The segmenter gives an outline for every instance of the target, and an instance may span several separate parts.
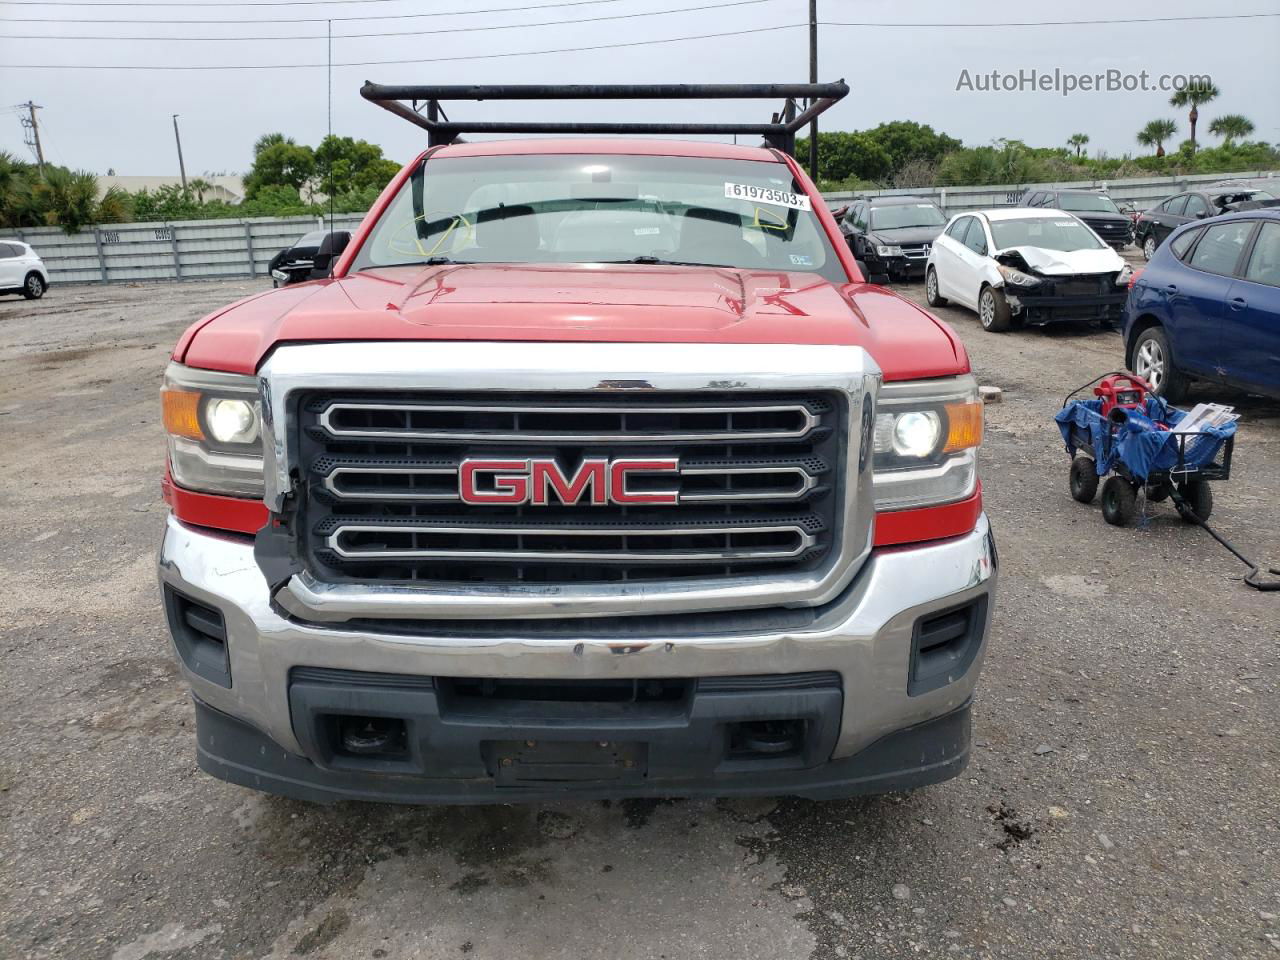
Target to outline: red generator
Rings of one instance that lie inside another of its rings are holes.
[[[1126,374],[1113,374],[1102,379],[1092,392],[1102,399],[1100,414],[1104,419],[1109,419],[1112,410],[1117,407],[1145,414],[1145,402],[1147,394],[1151,392],[1149,384],[1140,377]]]

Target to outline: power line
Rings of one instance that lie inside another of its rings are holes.
[[[788,24],[732,31],[649,40],[576,47],[416,59],[377,60],[334,63],[333,67],[358,67],[393,65],[411,65],[429,63],[495,59],[613,49],[756,34],[807,26],[806,22],[802,24]],[[12,69],[106,70],[121,71],[142,71],[153,70],[178,71],[243,70],[258,69],[269,70],[322,68],[328,66],[324,62],[299,64],[172,65],[157,66],[132,64],[124,65],[73,64],[9,64]]]
[[[175,6],[220,7],[236,6],[244,7],[299,6],[338,4],[352,5],[362,3],[380,3],[403,2],[403,0],[251,0],[185,0],[181,3],[166,0],[98,0],[98,2],[79,2],[79,0],[0,0],[0,6],[34,6],[117,7],[121,6],[136,7],[171,7]]]
[[[1111,18],[1054,21],[942,22],[820,21],[821,26],[900,29],[1014,28],[1060,26],[1085,26],[1242,20],[1280,17],[1278,12],[1195,15],[1172,17]],[[568,0],[529,7],[508,7],[422,14],[403,14],[361,17],[309,18],[256,18],[252,20],[158,20],[98,19],[0,18],[0,22],[64,24],[96,23],[173,25],[194,24],[327,23],[333,21],[351,21],[456,16],[513,12],[525,13],[537,10],[625,2],[621,0]],[[571,24],[662,15],[768,2],[774,0],[736,0],[729,2],[582,19],[463,28],[442,28],[431,30],[334,34],[333,39],[441,34]],[[297,37],[205,37],[44,35],[11,35],[12,39],[141,41],[215,41],[304,40],[325,39],[324,35]]]
[[[642,12],[607,15],[595,17],[525,23],[444,28],[410,31],[403,30],[340,34],[332,34],[331,40],[404,36],[414,36],[492,31],[579,24],[668,15],[777,2],[777,0],[729,0],[693,6]],[[40,40],[84,40],[188,42],[221,41],[243,42],[280,41],[310,41],[327,39],[325,35],[316,35],[281,37],[233,37],[113,36],[109,37],[91,36],[9,35],[13,39]]]
[[[972,22],[913,22],[907,23],[822,21],[822,26],[844,26],[870,28],[882,27],[889,28],[987,28],[1104,25],[1114,25],[1203,21],[1236,20],[1275,17],[1280,17],[1280,12],[1267,12],[1263,13],[1200,15],[1173,17],[1126,18],[1053,21],[1013,21],[982,23]]]
[[[533,10],[584,6],[623,2],[625,0],[557,0],[557,2],[543,4],[482,9],[439,11],[423,13],[359,15],[336,17],[256,17],[252,19],[134,19],[117,17],[97,18],[76,17],[72,19],[0,17],[0,22],[20,23],[82,24],[87,23],[172,25],[176,24],[227,25],[274,23],[296,24],[301,23],[318,23],[375,20],[399,20],[512,12],[525,13]]]
[[[749,35],[810,26],[805,22],[730,31],[647,40],[573,47],[413,59],[374,60],[333,63],[331,67],[382,66],[481,60],[617,49],[689,41]],[[916,24],[862,23],[822,21],[823,26],[894,27],[919,27],[950,28],[958,26],[1014,27],[1118,24],[1196,20],[1222,20],[1267,17],[1279,17],[1280,13],[1213,15],[1178,18],[1137,18],[1110,20],[1017,22],[998,24],[956,24],[952,23]],[[61,70],[164,71],[259,70],[306,69],[330,66],[323,62],[292,64],[169,65],[33,64],[9,64],[14,69],[57,69]]]

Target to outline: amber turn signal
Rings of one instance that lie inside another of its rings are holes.
[[[981,402],[974,403],[949,403],[945,405],[949,425],[947,438],[942,453],[949,453],[980,446],[982,441],[984,408]]]
[[[168,434],[196,440],[204,439],[199,418],[200,393],[186,390],[164,389],[162,395],[163,423]]]

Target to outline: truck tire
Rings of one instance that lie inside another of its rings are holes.
[[[1096,496],[1099,480],[1094,460],[1086,456],[1076,456],[1071,463],[1069,474],[1069,487],[1072,498],[1078,502],[1086,504],[1091,504]]]
[[[1189,480],[1177,486],[1184,503],[1175,502],[1175,506],[1181,518],[1187,523],[1195,523],[1197,518],[1202,521],[1208,521],[1213,509],[1213,496],[1210,484],[1203,480]]]
[[[979,318],[984,331],[1001,333],[1006,332],[1012,327],[1012,317],[1011,310],[1003,292],[991,286],[987,286],[982,289],[979,299]]]
[[[1107,523],[1121,527],[1130,525],[1137,516],[1135,487],[1128,480],[1114,474],[1106,480],[1102,488],[1102,508],[1103,516]]]
[[[929,265],[926,275],[926,298],[927,302],[930,307],[946,307],[949,301],[938,293],[938,284],[935,267]]]
[[[46,285],[42,277],[37,272],[31,272],[25,277],[22,291],[22,295],[29,300],[39,299],[43,296],[46,289]]]
[[[1142,330],[1134,344],[1132,354],[1132,370],[1150,384],[1154,393],[1171,403],[1177,403],[1186,398],[1190,380],[1174,366],[1168,338],[1162,327],[1157,325]]]

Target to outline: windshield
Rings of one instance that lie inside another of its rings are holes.
[[[870,228],[884,230],[917,227],[942,226],[947,221],[937,206],[929,203],[912,203],[877,207],[873,207],[870,214]]]
[[[1275,200],[1276,196],[1264,190],[1241,190],[1215,196],[1215,203],[1219,206],[1223,206],[1229,203],[1236,203]]]
[[[528,155],[433,159],[423,163],[391,202],[357,255],[352,269],[431,263],[540,263],[659,262],[817,273],[837,283],[849,280],[807,198],[782,163],[701,158],[625,155]]]
[[[293,247],[298,248],[319,247],[324,238],[327,234],[327,231],[314,231],[309,233],[305,234],[294,243]]]
[[[1075,212],[1096,212],[1119,213],[1117,206],[1109,197],[1095,194],[1060,194],[1058,208],[1063,210]]]
[[[1032,218],[1001,220],[991,220],[990,227],[997,249],[1006,249],[1019,246],[1031,246],[1063,252],[1106,247],[1090,229],[1074,219],[1059,217]]]

